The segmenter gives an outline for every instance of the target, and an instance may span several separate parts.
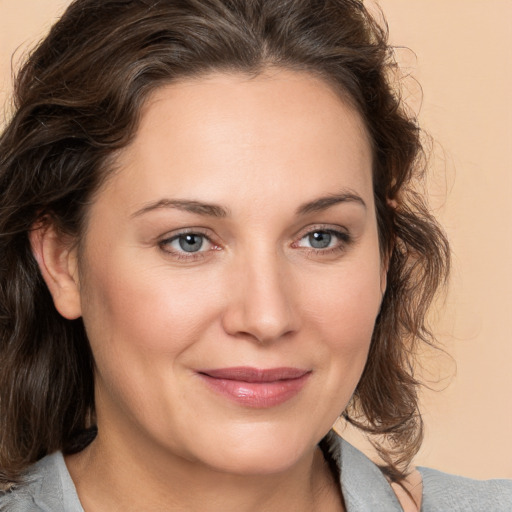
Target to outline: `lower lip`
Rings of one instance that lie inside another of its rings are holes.
[[[280,405],[291,399],[299,393],[304,386],[311,373],[307,373],[302,376],[297,378],[273,381],[269,382],[247,382],[228,379],[216,378],[201,373],[200,376],[210,389],[222,395],[243,406],[254,408],[268,408]]]

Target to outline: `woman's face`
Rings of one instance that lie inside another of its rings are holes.
[[[308,74],[274,69],[256,78],[220,73],[163,87],[153,94],[143,110],[142,121],[133,142],[117,156],[116,171],[99,192],[90,209],[80,268],[81,311],[94,355],[99,436],[173,457],[225,471],[248,474],[282,471],[310,454],[347,404],[363,371],[385,284],[385,274],[380,258],[372,187],[370,146],[360,116],[322,81]]]

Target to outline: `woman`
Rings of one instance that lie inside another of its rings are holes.
[[[424,469],[415,472],[410,465],[423,437],[412,364],[415,345],[433,341],[423,319],[448,270],[448,244],[421,197],[411,191],[422,172],[420,133],[390,85],[393,63],[385,34],[358,1],[136,0],[76,0],[21,69],[16,88],[16,111],[0,142],[1,323],[0,464],[5,493],[0,499],[0,510],[104,511],[121,510],[348,510],[487,510],[509,510],[512,486],[505,481],[477,482]],[[371,435],[384,466],[380,469],[330,430],[340,414]]]

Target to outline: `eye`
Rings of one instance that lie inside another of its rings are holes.
[[[316,231],[309,234],[301,240],[306,239],[312,248],[319,249],[324,249],[330,247],[332,242],[335,238],[330,232],[324,231]]]
[[[315,229],[302,236],[300,239],[294,246],[312,250],[318,252],[323,252],[328,253],[334,250],[343,250],[350,241],[350,235],[344,232],[331,229]]]
[[[200,251],[203,246],[205,241],[205,236],[198,234],[183,234],[185,235],[180,235],[171,243],[178,245],[180,249],[186,252],[196,252]],[[175,249],[178,247],[174,247]]]
[[[165,251],[180,257],[184,257],[196,255],[203,253],[212,249],[214,245],[207,236],[201,233],[193,232],[187,232],[185,233],[181,233],[166,239],[159,242],[160,247]]]

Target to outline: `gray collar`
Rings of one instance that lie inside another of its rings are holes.
[[[342,492],[347,512],[399,512],[403,511],[394,492],[378,466],[368,459],[365,455],[332,431],[325,437],[325,444],[328,450],[328,455],[335,463],[339,472]]]

